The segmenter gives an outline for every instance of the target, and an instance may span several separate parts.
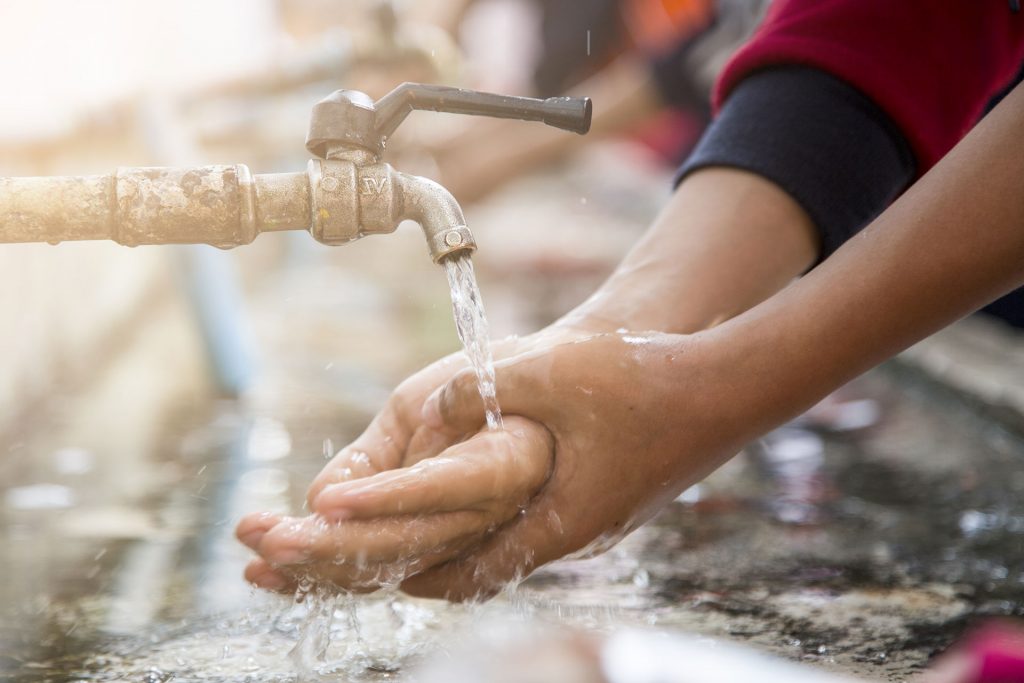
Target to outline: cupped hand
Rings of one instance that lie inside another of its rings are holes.
[[[544,564],[567,555],[592,553],[609,546],[654,514],[662,506],[738,450],[744,440],[741,413],[729,399],[728,376],[707,345],[690,336],[603,334],[568,343],[558,344],[497,363],[497,394],[506,415],[517,415],[544,426],[554,442],[554,470],[522,514],[490,536],[480,536],[458,557],[424,570],[404,581],[403,590],[414,595],[461,600],[487,596]],[[405,514],[428,510],[449,496],[464,503],[464,482],[440,476],[422,484],[432,492],[422,503],[398,490],[341,487],[323,492],[312,503],[321,513],[384,525],[400,509]],[[429,428],[456,432],[479,428],[485,421],[472,374],[461,372],[432,395],[424,405],[422,420]]]
[[[521,418],[509,417],[502,431],[483,431],[445,451],[442,455],[421,460],[412,466],[389,470],[371,477],[330,485],[319,496],[324,500],[353,497],[371,504],[382,513],[370,519],[341,510],[299,518],[252,514],[239,525],[238,537],[261,556],[246,569],[246,577],[260,587],[287,592],[303,580],[347,590],[365,591],[398,584],[405,578],[456,556],[500,525],[517,516],[550,473],[553,448],[551,438],[544,428]]]
[[[550,470],[552,454],[546,429],[524,420],[507,420],[504,432],[488,433],[479,425],[455,429],[439,423],[424,424],[422,411],[427,397],[469,365],[461,352],[436,362],[403,381],[361,436],[340,451],[324,468],[310,486],[307,497],[310,509],[327,513],[298,518],[255,512],[242,519],[235,532],[240,540],[260,555],[246,567],[245,578],[261,588],[290,592],[301,577],[325,581],[342,588],[369,590],[452,558],[490,530],[509,520],[538,488]],[[314,504],[325,493],[324,502],[348,492],[362,500],[392,500],[400,491],[403,500],[392,503],[387,519],[371,523],[361,520],[343,521],[344,514],[335,514],[327,504]],[[494,356],[500,358],[587,334],[581,327],[558,325],[526,338],[504,340],[491,346]],[[439,482],[461,482],[462,494],[435,485]]]

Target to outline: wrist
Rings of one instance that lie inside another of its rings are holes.
[[[744,307],[736,305],[729,309],[731,296],[723,292],[713,292],[712,288],[688,281],[676,271],[656,268],[633,269],[624,267],[617,272],[589,299],[559,319],[554,325],[563,328],[579,329],[593,333],[614,332],[623,330],[685,335],[709,329],[742,312]]]
[[[688,175],[649,230],[613,274],[592,297],[562,319],[566,323],[610,332],[620,328],[686,334],[707,329],[744,312],[777,292],[812,265],[817,255],[817,236],[809,217],[789,195],[771,182],[753,173],[729,168],[705,168]]]

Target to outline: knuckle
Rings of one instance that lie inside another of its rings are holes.
[[[308,508],[312,509],[314,505],[314,501],[318,498],[321,492],[325,489],[328,484],[326,480],[321,477],[317,477],[311,484],[307,490],[306,497],[306,503]]]
[[[457,416],[458,412],[459,396],[461,392],[460,381],[460,376],[458,375],[445,385],[440,394],[438,407],[443,418],[447,419],[451,419]]]

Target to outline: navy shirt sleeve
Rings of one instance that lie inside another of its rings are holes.
[[[716,166],[734,167],[756,173],[774,182],[791,196],[806,210],[820,234],[823,260],[878,215],[910,184],[915,176],[915,158],[905,137],[877,105],[851,85],[822,71],[802,66],[779,66],[751,74],[733,90],[705,134],[676,176],[676,183],[698,169]]]

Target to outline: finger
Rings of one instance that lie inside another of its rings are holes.
[[[457,556],[480,540],[471,536],[465,536],[448,542],[420,556],[389,561],[354,563],[315,563],[295,567],[281,568],[280,573],[300,583],[328,585],[341,590],[360,593],[371,592],[386,587],[397,587],[409,577],[443,563]]]
[[[476,431],[465,433],[445,428],[438,429],[421,424],[415,431],[410,441],[403,461],[402,466],[407,467],[414,465],[422,460],[436,456],[453,445],[462,441]]]
[[[443,360],[439,363],[441,371],[436,373],[436,382],[425,392],[419,394],[420,405],[415,407],[415,414],[419,424],[414,431],[407,448],[402,464],[404,466],[411,466],[423,459],[436,456],[449,447],[463,440],[471,434],[477,432],[475,428],[468,431],[452,429],[442,423],[433,425],[424,424],[422,420],[423,403],[427,397],[460,371],[469,366],[468,360],[464,353],[458,353]],[[496,358],[502,357],[516,342],[512,340],[504,340],[491,345]],[[415,406],[409,405],[410,411]]]
[[[359,437],[339,452],[312,482],[307,493],[307,501],[309,505],[325,487],[340,482],[370,476],[379,472],[399,466],[412,431],[401,417],[397,404],[400,399],[392,397],[388,404]]]
[[[545,386],[546,378],[550,377],[550,354],[538,353],[521,356],[495,364],[497,399],[504,413],[536,418],[547,403],[551,388]],[[429,396],[423,406],[421,418],[426,425],[437,430],[445,429],[458,433],[468,433],[481,428],[487,422],[475,372],[466,368]]]
[[[414,597],[441,598],[456,602],[484,600],[494,596],[507,586],[518,583],[535,569],[561,556],[558,525],[550,515],[554,508],[545,503],[531,508],[521,517],[500,532],[457,558],[406,579],[401,586],[403,591]]]
[[[247,514],[238,524],[235,531],[237,539],[252,550],[257,550],[264,535],[281,521],[281,516],[270,512]]]
[[[494,525],[484,513],[462,511],[421,517],[390,518],[383,521],[355,521],[332,525],[317,516],[287,519],[268,532],[261,541],[258,551],[263,558],[279,569],[296,570],[315,563],[362,566],[375,563],[412,559],[442,547],[450,541],[466,536],[481,535]]]
[[[244,570],[245,579],[256,587],[275,592],[290,593],[294,591],[297,585],[294,580],[276,569],[263,559],[258,558],[251,561]]]
[[[469,440],[451,447],[439,456],[421,461],[414,466],[386,472],[364,480],[328,486],[313,502],[313,510],[330,520],[355,519],[464,510],[497,511],[524,503],[539,489],[549,474],[553,458],[553,439],[544,427],[523,418],[510,416],[501,431],[481,432]]]

